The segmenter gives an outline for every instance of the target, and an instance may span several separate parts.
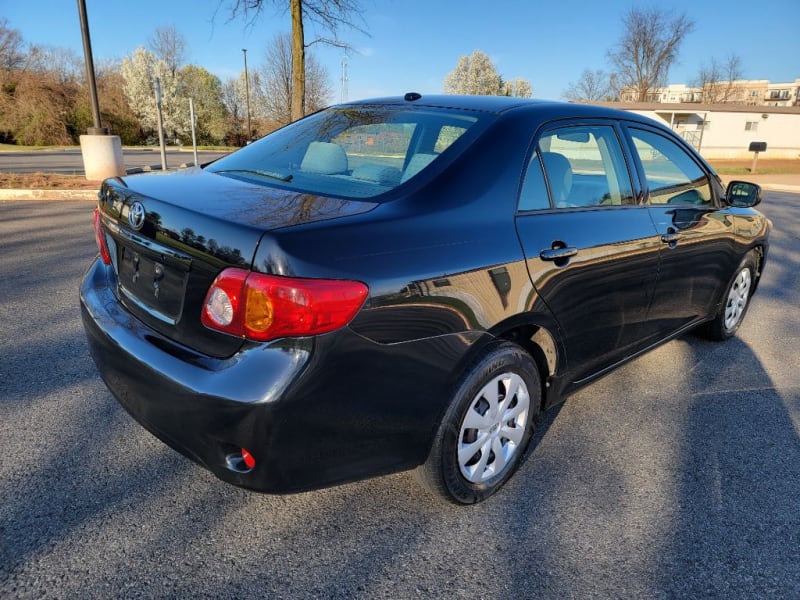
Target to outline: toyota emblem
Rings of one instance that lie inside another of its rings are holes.
[[[128,222],[133,229],[138,231],[143,226],[145,219],[145,210],[143,205],[139,201],[134,201],[130,206],[128,217]]]

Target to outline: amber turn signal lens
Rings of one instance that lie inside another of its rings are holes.
[[[246,292],[246,304],[245,327],[253,331],[262,333],[267,331],[272,326],[274,314],[273,309],[273,305],[266,293],[259,289],[247,287]]]

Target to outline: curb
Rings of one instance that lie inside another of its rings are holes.
[[[790,193],[795,193],[800,194],[800,185],[781,184],[777,183],[773,184],[769,183],[765,183],[763,184],[759,184],[763,190],[772,191],[776,191]]]
[[[97,201],[97,190],[70,190],[40,189],[36,190],[30,189],[0,189],[0,201],[11,201],[16,200],[20,201],[33,200],[80,200]]]

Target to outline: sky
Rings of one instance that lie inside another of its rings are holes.
[[[347,57],[347,100],[404,94],[405,92],[442,93],[444,77],[455,68],[459,58],[478,49],[488,54],[504,79],[520,77],[531,81],[534,98],[561,99],[569,84],[578,80],[584,68],[610,70],[606,54],[621,37],[622,17],[632,6],[647,8],[655,4],[613,0],[578,1],[574,0],[361,0],[363,21],[356,21],[369,35],[350,29],[339,30],[339,38],[353,46]],[[265,0],[266,8],[254,23],[230,15],[231,0],[85,0],[95,62],[122,58],[147,43],[157,27],[173,26],[188,40],[188,63],[200,65],[223,79],[235,77],[243,70],[243,48],[247,49],[248,69],[258,68],[274,35],[290,31],[290,20],[281,0]],[[682,45],[677,64],[670,70],[669,83],[688,83],[696,77],[702,65],[735,54],[742,58],[743,78],[787,82],[800,78],[800,0],[671,0],[670,7],[695,21],[695,28]],[[0,17],[7,17],[9,26],[20,31],[25,43],[70,48],[83,58],[77,0],[0,0]],[[341,100],[342,50],[315,43],[310,49],[329,72],[334,102]],[[311,24],[306,24],[306,40],[331,35]]]

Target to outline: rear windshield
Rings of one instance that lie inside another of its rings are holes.
[[[283,128],[209,165],[208,171],[266,185],[284,187],[302,192],[349,198],[369,198],[383,194],[408,181],[437,161],[441,155],[456,152],[476,136],[479,123],[483,118],[480,114],[441,109],[422,109],[410,110],[399,107],[339,106],[322,111]]]

